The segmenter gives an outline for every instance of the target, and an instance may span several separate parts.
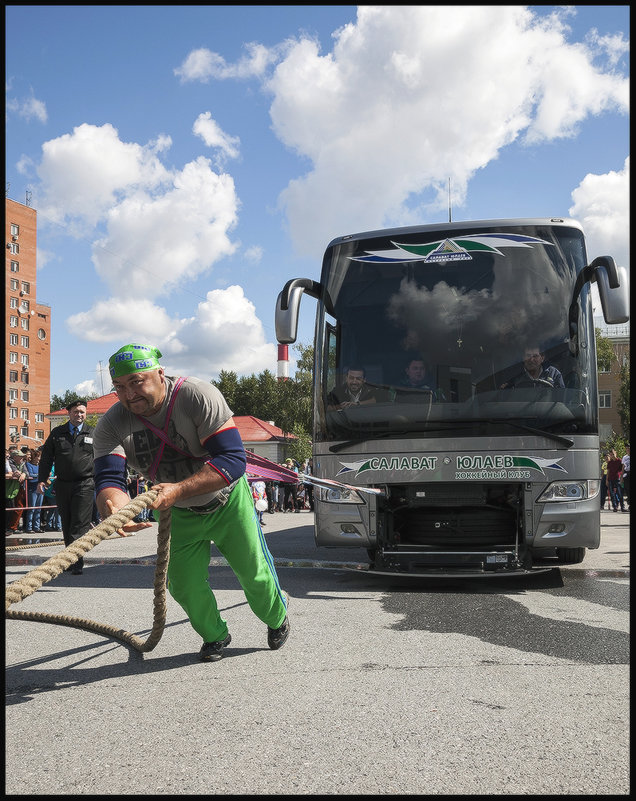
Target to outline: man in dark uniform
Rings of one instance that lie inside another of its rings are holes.
[[[85,400],[74,400],[67,408],[69,415],[69,422],[53,429],[42,447],[42,454],[39,467],[37,492],[43,493],[53,465],[56,478],[56,500],[62,523],[64,541],[67,546],[85,534],[91,527],[94,500],[93,455],[93,428],[85,423],[87,410]],[[72,574],[81,574],[83,570],[83,557],[70,567]]]

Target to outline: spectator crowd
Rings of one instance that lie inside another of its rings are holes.
[[[55,485],[55,466],[52,470],[43,494],[37,492],[38,468],[41,456],[41,448],[18,447],[14,445],[5,449],[5,521],[6,535],[17,533],[39,534],[45,532],[62,532],[62,524],[56,502]],[[261,525],[266,525],[263,514],[288,513],[297,513],[314,510],[313,485],[300,481],[296,483],[266,480],[252,480],[254,502],[258,512]],[[152,483],[130,470],[127,477],[129,494],[131,499],[151,489]],[[289,457],[279,466],[295,472],[308,475],[312,474],[312,459],[306,459],[301,463]],[[135,520],[156,522],[151,509],[142,510]],[[95,504],[92,523],[96,525],[101,521]]]

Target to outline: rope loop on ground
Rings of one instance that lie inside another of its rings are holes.
[[[157,491],[152,489],[138,496],[57,554],[16,581],[7,586],[5,600],[5,618],[44,622],[84,629],[118,639],[141,652],[150,652],[160,640],[165,626],[166,612],[166,584],[169,553],[171,516],[170,510],[162,512],[158,529],[158,544],[154,583],[153,624],[150,634],[145,640],[136,635],[117,627],[82,618],[38,612],[12,611],[11,606],[36,592],[41,586],[59,575],[100,542],[114,533],[143,510],[151,505],[157,496]]]

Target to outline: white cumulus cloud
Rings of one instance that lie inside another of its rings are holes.
[[[421,222],[428,213],[446,208],[448,177],[452,180],[455,206],[463,204],[469,180],[512,142],[533,143],[574,136],[581,121],[604,111],[628,112],[629,81],[613,69],[614,61],[607,57],[608,43],[592,37],[586,43],[568,43],[566,21],[572,10],[562,9],[545,19],[523,6],[361,6],[356,21],[336,32],[333,51],[321,55],[318,43],[305,37],[289,45],[265,84],[272,97],[270,112],[275,133],[285,145],[311,161],[311,169],[290,182],[280,197],[296,248],[303,255],[316,255],[334,233]],[[624,40],[615,38],[612,45],[624,51]]]
[[[107,235],[94,242],[93,258],[97,271],[109,287],[114,296],[137,296],[154,298],[174,288],[188,278],[193,278],[209,270],[213,263],[235,251],[236,245],[229,239],[229,232],[236,222],[238,203],[232,178],[226,174],[219,175],[212,170],[207,159],[200,157],[172,176],[172,182],[161,194],[153,195],[140,189],[110,209],[107,216]]]
[[[10,98],[6,100],[6,109],[8,113],[14,113],[21,117],[27,121],[35,120],[41,123],[46,123],[48,119],[48,113],[45,103],[32,95],[24,99]]]
[[[169,138],[163,137],[145,146],[121,141],[115,128],[108,123],[100,127],[83,123],[72,132],[44,143],[42,158],[37,171],[41,182],[41,195],[38,201],[38,208],[42,215],[58,222],[74,217],[90,226],[96,225],[121,197],[133,187],[155,188],[170,177],[157,155],[171,145]]]
[[[213,290],[207,293],[206,299],[198,305],[195,316],[181,322],[177,332],[163,343],[163,362],[178,372],[195,375],[204,378],[216,377],[221,370],[229,370],[241,374],[259,373],[266,369],[271,369],[276,362],[277,350],[275,345],[267,342],[263,325],[256,315],[254,306],[245,296],[242,287],[235,285],[222,290]]]
[[[572,194],[573,205],[569,208],[569,214],[580,221],[586,234],[588,256],[590,260],[600,255],[612,255],[619,266],[630,267],[630,215],[629,211],[630,161],[627,157],[622,170],[609,172],[603,175],[587,174]]]
[[[224,132],[215,120],[212,119],[211,112],[204,112],[199,115],[193,126],[193,132],[202,139],[207,146],[219,150],[219,161],[222,162],[223,158],[238,158],[239,154],[240,138],[232,136]]]
[[[246,78],[262,76],[268,66],[280,56],[278,48],[270,49],[258,43],[249,43],[244,46],[247,52],[236,64],[228,64],[222,56],[206,48],[201,48],[191,51],[181,65],[174,70],[174,74],[181,79],[182,83],[193,81],[198,81],[206,83],[211,79]]]
[[[141,340],[162,346],[185,363],[195,362],[212,375],[209,364],[237,364],[236,353],[241,353],[239,361],[255,368],[268,349],[260,322],[256,319],[253,307],[233,290],[216,296],[215,312],[222,320],[231,321],[237,313],[243,328],[227,341],[221,336],[204,339],[199,335],[211,326],[205,303],[194,317],[183,321],[156,302],[212,269],[216,262],[234,253],[239,246],[231,240],[231,232],[236,224],[239,204],[232,176],[214,170],[210,160],[202,156],[186,164],[181,170],[165,168],[160,156],[170,145],[169,138],[161,136],[147,145],[121,142],[116,129],[108,124],[100,127],[85,124],[43,146],[43,159],[39,166],[42,219],[66,224],[67,230],[92,236],[92,258],[96,271],[111,294],[67,318],[66,328],[80,340],[106,343],[104,358],[126,341]],[[233,140],[228,139],[224,146],[230,151]],[[179,337],[189,344],[186,349]]]

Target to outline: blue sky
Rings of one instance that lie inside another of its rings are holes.
[[[24,204],[27,194],[38,215],[38,300],[52,306],[51,393],[109,391],[108,357],[127,341],[144,341],[160,346],[167,372],[215,379],[223,368],[244,375],[278,369],[273,310],[278,292],[290,277],[319,278],[323,250],[335,236],[383,227],[446,221],[450,177],[454,220],[567,215],[583,222],[590,256],[609,254],[629,268],[629,6],[24,6],[6,8],[6,180],[8,197]],[[301,311],[299,342],[311,343],[315,302],[306,298]]]

